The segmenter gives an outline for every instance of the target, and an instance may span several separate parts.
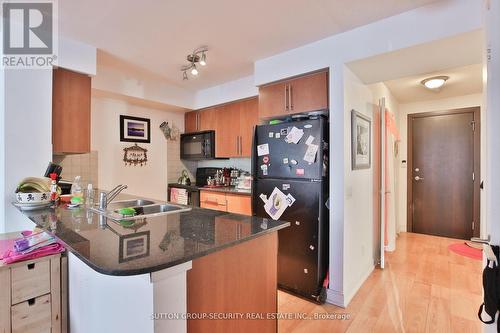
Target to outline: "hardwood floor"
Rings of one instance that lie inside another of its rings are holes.
[[[278,309],[280,313],[305,313],[310,315],[331,313],[346,314],[350,317],[344,320],[280,320],[278,326],[279,333],[294,332],[438,332],[481,332],[481,324],[477,317],[477,310],[482,301],[482,262],[454,254],[447,248],[449,244],[462,241],[446,238],[419,234],[401,233],[397,240],[397,251],[386,253],[386,270],[376,269],[365,282],[346,309],[327,304],[321,306],[314,304],[280,291],[278,295]]]

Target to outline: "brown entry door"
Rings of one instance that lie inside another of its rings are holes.
[[[479,177],[479,173],[476,169],[479,161],[475,153],[477,141],[476,130],[479,112],[477,108],[454,110],[455,111],[409,115],[410,159],[408,174],[408,180],[410,200],[409,204],[410,231],[427,234],[464,239],[468,239],[474,234],[473,228],[479,224],[473,222],[477,213],[475,207],[475,183]]]

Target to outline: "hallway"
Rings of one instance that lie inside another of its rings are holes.
[[[347,314],[350,319],[340,320],[279,320],[279,333],[292,332],[367,332],[367,327],[372,327],[371,332],[481,332],[481,324],[477,317],[477,310],[482,301],[482,262],[458,255],[448,250],[448,245],[461,241],[459,240],[413,233],[401,233],[397,239],[397,252],[386,252],[386,269],[382,271],[377,269],[368,278],[346,309],[327,304],[320,306],[300,299],[280,291],[278,297],[278,309],[280,313],[298,312],[312,315],[316,313],[328,313]]]

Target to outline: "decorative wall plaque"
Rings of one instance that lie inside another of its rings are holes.
[[[139,165],[141,166],[146,165],[147,161],[147,149],[141,147],[136,144],[133,146],[122,149],[124,150],[124,155],[123,160],[125,163],[125,165],[132,165],[136,166]]]

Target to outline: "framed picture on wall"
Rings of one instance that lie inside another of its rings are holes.
[[[371,120],[362,114],[352,109],[351,114],[352,129],[351,134],[352,158],[352,170],[367,169],[371,167]]]
[[[128,116],[124,115],[120,115],[120,142],[133,142],[150,143],[150,132],[151,127],[150,120],[151,119]]]
[[[120,236],[119,251],[119,263],[121,263],[145,257],[149,256],[150,250],[150,233],[151,232],[147,231],[142,232]]]

